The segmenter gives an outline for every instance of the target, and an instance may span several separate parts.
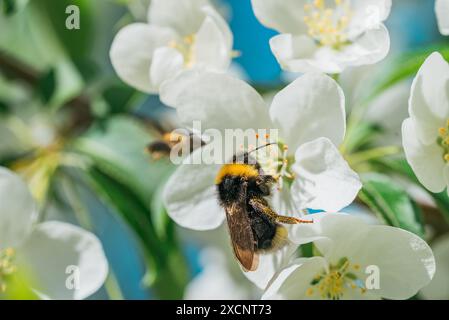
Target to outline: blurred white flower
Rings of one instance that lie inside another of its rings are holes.
[[[314,224],[293,226],[291,232],[292,241],[299,244],[312,242],[321,255],[310,258],[300,258],[292,262],[276,275],[263,295],[263,299],[406,299],[412,297],[424,286],[429,283],[435,272],[435,261],[431,250],[424,240],[413,234],[398,228],[387,226],[375,226],[364,223],[362,219],[346,214],[321,213],[314,215]]]
[[[52,221],[36,224],[37,214],[34,201],[24,182],[15,174],[7,169],[0,167],[0,291],[6,292],[8,288],[8,278],[13,277],[16,272],[23,272],[31,278],[34,286],[33,290],[40,297],[44,299],[83,299],[94,293],[104,284],[108,271],[108,265],[100,242],[94,235],[78,227],[62,222]],[[67,272],[71,266],[76,267],[70,271],[78,273],[74,276],[79,282],[67,287],[67,282],[71,274]]]
[[[437,19],[438,25],[440,32],[444,35],[449,35],[449,0],[436,0],[435,4],[435,8]]]
[[[449,183],[449,69],[449,65],[439,53],[433,53],[423,64],[413,82],[409,104],[409,117],[402,124],[402,140],[407,160],[421,183],[429,190],[436,193],[442,192]]]
[[[204,269],[190,282],[186,288],[184,298],[188,300],[246,300],[256,298],[256,289],[242,274],[234,264],[236,270],[231,270],[229,259],[233,259],[233,256],[228,257],[221,250],[210,247],[202,250],[200,255],[201,263]]]
[[[283,69],[294,72],[321,71],[327,73],[339,73],[349,66],[358,66],[377,63],[388,54],[390,46],[390,40],[388,31],[383,23],[389,16],[392,0],[252,0],[253,9],[257,18],[266,26],[281,33],[270,40],[270,45],[273,52]]]
[[[426,299],[440,300],[449,299],[449,235],[445,235],[444,237],[438,239],[433,243],[432,248],[433,252],[435,256],[436,264],[436,272],[434,277],[431,282],[420,291],[421,295]]]
[[[345,93],[347,112],[351,112],[355,110],[360,111],[360,107],[366,108],[361,119],[363,124],[369,123],[377,125],[380,129],[373,142],[376,146],[402,146],[401,131],[401,124],[408,116],[408,102],[410,91],[411,81],[407,80],[401,81],[384,90],[371,99],[372,87],[375,87],[380,75],[384,69],[378,65],[370,65],[361,67],[349,68],[339,75],[339,83]]]
[[[281,159],[259,161],[265,173],[277,177],[282,188],[274,190],[273,206],[281,214],[301,214],[301,210],[308,208],[336,211],[348,205],[353,201],[361,186],[358,176],[348,165],[336,147],[342,142],[345,132],[344,95],[337,83],[325,74],[307,74],[297,79],[278,93],[274,98],[270,108],[265,103],[261,96],[254,89],[244,82],[224,74],[196,72],[184,72],[175,79],[167,82],[161,87],[161,98],[164,103],[177,109],[181,123],[186,126],[191,126],[194,121],[200,121],[203,130],[214,129],[223,132],[227,129],[256,130],[274,128],[279,129],[278,141],[269,141],[279,144],[282,152],[276,153]],[[225,216],[217,201],[215,179],[222,164],[191,164],[200,162],[191,160],[209,154],[216,144],[212,143],[196,151],[186,158],[169,180],[165,188],[164,199],[170,216],[183,227],[198,230],[216,229],[223,221]]]
[[[225,72],[229,66],[232,56],[233,36],[226,22],[210,4],[208,0],[152,0],[148,12],[148,24],[142,23],[133,23],[120,30],[113,41],[110,51],[111,62],[119,76],[130,85],[142,91],[149,93],[157,93],[161,84],[166,80],[173,77],[182,70],[194,68],[219,72]]]

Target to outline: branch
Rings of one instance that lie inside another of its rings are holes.
[[[71,114],[71,123],[63,130],[62,134],[69,135],[83,131],[88,128],[93,121],[94,118],[91,112],[90,101],[87,95],[83,93],[66,102],[62,107],[70,110]],[[42,76],[39,72],[32,67],[23,63],[14,57],[0,50],[0,70],[9,78],[20,80],[34,88],[37,86]]]

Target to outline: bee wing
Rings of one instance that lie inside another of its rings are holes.
[[[250,219],[249,219],[246,208],[246,184],[242,184],[242,199],[235,203],[225,209],[229,231],[234,253],[236,257],[246,272],[247,271],[253,271],[257,269],[258,265],[258,256],[255,250],[255,241],[251,227]]]

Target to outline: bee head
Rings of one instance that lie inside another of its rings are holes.
[[[258,165],[256,158],[251,156],[251,153],[255,152],[261,149],[269,146],[274,144],[276,143],[269,143],[264,145],[263,145],[256,148],[250,151],[234,155],[232,161],[234,163],[244,164],[253,165],[257,167]]]

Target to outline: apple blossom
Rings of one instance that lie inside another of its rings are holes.
[[[8,291],[8,279],[14,276],[16,272],[22,271],[29,275],[34,285],[33,290],[41,299],[84,299],[97,291],[103,284],[108,273],[108,264],[100,242],[94,235],[78,227],[63,222],[51,221],[36,224],[37,214],[33,199],[25,183],[16,174],[0,166],[0,294]],[[78,283],[74,283],[74,288],[67,286],[67,278],[71,275],[66,271],[73,267],[77,275]]]
[[[378,299],[382,298],[393,299],[407,299],[413,296],[424,286],[430,282],[435,272],[435,262],[432,251],[425,241],[410,232],[389,226],[373,225],[366,224],[362,219],[341,213],[320,213],[314,215],[314,223],[306,225],[294,225],[291,230],[291,239],[294,243],[301,244],[312,242],[319,254],[309,258],[299,258],[292,262],[276,274],[263,295],[263,299]]]
[[[208,0],[155,0],[150,3],[148,14],[148,23],[134,23],[126,26],[118,32],[111,45],[110,54],[111,61],[120,78],[130,85],[142,91],[149,93],[158,93],[159,87],[164,81],[173,77],[183,70],[195,68],[220,72],[225,72],[229,66],[232,56],[233,36],[226,22],[210,4]]]
[[[409,103],[409,117],[402,124],[402,138],[404,150],[408,161],[421,184],[432,192],[437,193],[444,191],[449,184],[449,78],[449,65],[438,52],[429,56],[421,67],[413,83]]]
[[[388,54],[390,45],[389,33],[383,23],[389,16],[392,0],[284,0],[252,0],[253,9],[257,18],[266,26],[281,33],[270,40],[271,49],[283,69],[294,72],[320,71],[333,74],[342,72],[346,67],[373,64],[379,62]]]

